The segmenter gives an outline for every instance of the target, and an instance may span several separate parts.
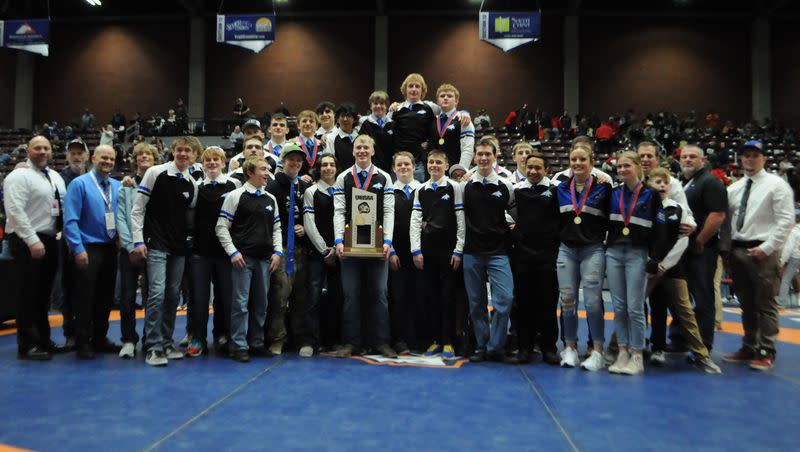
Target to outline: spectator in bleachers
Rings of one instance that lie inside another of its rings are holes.
[[[483,108],[478,111],[478,115],[476,117],[474,121],[476,130],[481,130],[493,127],[492,126],[490,117],[484,108]]]
[[[181,134],[185,133],[188,129],[188,114],[187,109],[182,98],[178,98],[174,110],[176,123],[178,132],[177,133]]]
[[[234,127],[234,131],[230,134],[229,139],[231,143],[235,146],[239,141],[243,141],[244,139],[244,134],[241,130],[241,128],[238,124]]]
[[[112,124],[107,124],[101,133],[100,140],[100,145],[113,145],[114,139],[114,132]]]
[[[95,118],[94,114],[90,112],[88,108],[85,108],[82,116],[81,117],[81,126],[84,131],[94,128],[95,124]]]
[[[119,108],[117,108],[114,114],[111,119],[111,123],[115,131],[125,127],[127,123],[125,116],[121,112]]]
[[[233,110],[233,115],[235,122],[240,124],[244,122],[250,112],[250,108],[244,103],[242,98],[237,98],[234,105]]]
[[[67,186],[75,178],[85,173],[87,169],[88,153],[88,148],[84,142],[78,138],[69,142],[67,146],[67,162],[68,166],[63,169],[60,174]]]

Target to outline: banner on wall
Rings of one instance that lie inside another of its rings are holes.
[[[0,21],[0,47],[7,47],[36,53],[47,57],[49,53],[49,19],[29,19],[27,20],[10,20]]]
[[[498,47],[507,52],[512,49],[539,39],[541,31],[541,12],[479,12],[479,33],[480,39]]]
[[[222,43],[243,47],[257,53],[275,41],[275,14],[257,14],[255,15],[217,15],[216,41]]]

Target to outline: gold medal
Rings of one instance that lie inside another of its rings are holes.
[[[443,145],[445,142],[444,138],[440,138],[438,141],[439,146],[440,145]]]
[[[622,234],[625,236],[628,236],[630,233],[630,229],[628,227],[624,227],[622,230]]]
[[[575,222],[573,223],[577,225],[581,224],[582,220],[579,216],[576,216],[573,221]]]

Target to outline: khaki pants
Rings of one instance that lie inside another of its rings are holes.
[[[723,308],[721,294],[721,288],[720,290],[722,271],[723,269],[722,258],[718,256],[717,260],[717,264],[713,282],[714,284],[715,310],[716,311],[715,318],[716,327],[719,327],[721,325],[723,314]]]
[[[307,292],[306,259],[307,255],[306,250],[303,246],[295,246],[295,272],[291,275],[286,273],[286,257],[281,259],[281,263],[271,277],[266,328],[266,335],[269,343],[283,345],[287,338],[287,326],[290,328],[294,345],[299,347],[299,339],[303,336],[305,327],[304,318],[306,306]],[[289,324],[286,323],[286,313],[290,314]]]
[[[687,282],[685,279],[661,278],[650,280],[647,289],[654,312],[656,308],[652,305],[670,306],[674,315],[679,319],[678,325],[683,329],[683,336],[690,351],[699,357],[709,357],[709,352],[701,338],[694,311],[689,294]],[[653,329],[657,327],[654,322]],[[666,325],[661,325],[662,330]]]
[[[735,282],[737,295],[742,309],[742,321],[744,329],[743,347],[754,352],[765,351],[770,354],[775,354],[775,341],[779,332],[779,309],[776,297],[779,283],[778,272],[778,255],[774,253],[760,262],[749,256],[746,247],[734,247],[731,253],[731,264],[732,276]]]

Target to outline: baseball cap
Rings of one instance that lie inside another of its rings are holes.
[[[68,142],[67,146],[67,150],[68,150],[73,147],[78,147],[82,148],[84,152],[88,152],[88,148],[86,144],[83,140],[77,138]]]
[[[743,152],[744,151],[750,149],[760,151],[758,152],[764,153],[763,144],[761,141],[757,140],[749,140],[743,144],[741,148]]]
[[[280,159],[283,160],[289,155],[293,153],[297,153],[305,157],[305,153],[298,145],[294,144],[288,144],[282,148],[280,155]]]
[[[467,172],[467,170],[463,165],[459,164],[455,164],[449,167],[448,173],[450,176],[457,170],[461,170]]]
[[[248,128],[249,127],[255,127],[259,129],[260,130],[262,129],[260,121],[256,119],[248,119],[242,126],[242,130],[244,130]]]

